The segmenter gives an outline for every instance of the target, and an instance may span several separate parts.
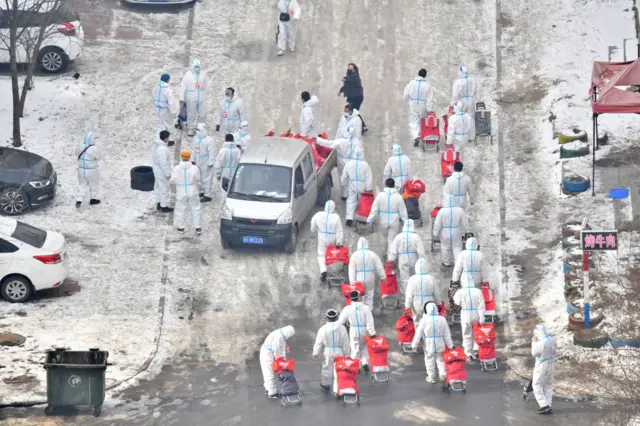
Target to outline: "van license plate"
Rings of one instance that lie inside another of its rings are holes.
[[[263,238],[248,236],[243,236],[243,243],[248,244],[264,244],[264,240]]]

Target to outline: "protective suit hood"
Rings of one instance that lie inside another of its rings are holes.
[[[303,106],[314,106],[318,104],[319,102],[318,96],[312,95],[310,99],[303,104]]]
[[[360,160],[363,160],[364,158],[364,154],[362,149],[359,148],[361,147],[356,147],[353,151],[353,158]]]
[[[425,304],[426,314],[427,315],[434,316],[438,315],[437,310],[436,304],[432,302],[428,302]]]
[[[458,72],[458,76],[459,78],[463,78],[468,76],[468,71],[466,67],[466,66],[463,65],[459,67]]]
[[[466,241],[465,248],[469,250],[477,250],[478,248],[478,246],[476,238],[472,237]]]
[[[454,110],[455,114],[460,114],[462,113],[462,109],[463,107],[462,102],[458,101],[454,106]]]
[[[192,62],[192,69],[196,68],[200,68],[200,62],[198,58],[195,58]]]
[[[280,331],[285,341],[290,339],[290,338],[294,336],[295,332],[295,330],[293,326],[289,325],[280,329]]]
[[[418,81],[426,81],[426,77],[416,76],[415,80]]]
[[[85,136],[84,140],[84,144],[87,145],[91,146],[95,146],[95,142],[96,136],[93,132],[88,132]]]
[[[534,331],[534,335],[539,339],[537,340],[541,340],[547,337],[548,337],[548,335],[545,326],[541,324],[537,324],[535,329]]]
[[[359,110],[354,108],[352,112],[352,117],[355,117],[360,115],[359,111],[357,111]]]
[[[359,241],[358,239],[357,248],[358,250],[363,249],[368,249],[369,245],[368,244],[368,240],[364,237],[360,237]]]
[[[407,232],[412,233],[414,232],[414,221],[411,219],[409,219],[404,223],[403,228],[403,232]]]
[[[395,155],[400,155],[402,154],[402,150],[401,145],[397,144],[393,144],[392,147],[392,153]]]
[[[453,196],[450,194],[445,194],[443,198],[443,202],[442,203],[443,207],[452,207],[455,205],[453,201]]]
[[[196,135],[202,137],[207,136],[207,132],[206,125],[203,123],[198,123],[196,127]]]
[[[420,258],[416,263],[415,268],[416,275],[428,275],[427,263],[425,259]]]
[[[324,211],[329,214],[334,213],[335,213],[336,208],[335,203],[331,200],[330,200],[326,202],[325,205]]]

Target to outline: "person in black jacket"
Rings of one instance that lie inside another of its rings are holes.
[[[363,90],[358,68],[354,63],[349,63],[346,75],[343,79],[343,85],[340,89],[338,95],[342,94],[343,96],[347,98],[347,102],[359,111],[363,100]],[[361,115],[359,116],[363,124],[362,131],[364,134],[367,130],[367,127]]]

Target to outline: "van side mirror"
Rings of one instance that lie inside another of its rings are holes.
[[[304,194],[305,191],[304,186],[303,184],[296,184],[294,188],[294,196],[297,197],[298,197]]]

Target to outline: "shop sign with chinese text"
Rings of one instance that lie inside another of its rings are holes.
[[[581,239],[581,248],[586,251],[615,251],[618,247],[618,231],[616,230],[603,231],[583,230],[580,235]]]

